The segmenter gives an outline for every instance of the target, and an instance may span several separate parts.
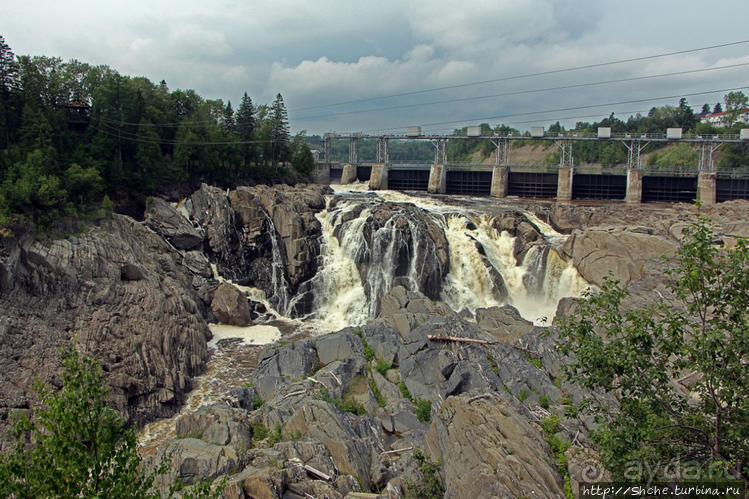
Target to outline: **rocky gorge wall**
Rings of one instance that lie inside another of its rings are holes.
[[[342,245],[349,238],[354,268],[367,300],[368,315],[361,324],[319,338],[304,338],[264,349],[250,383],[226,394],[226,401],[181,417],[175,422],[178,439],[166,443],[159,451],[174,458],[168,479],[196,480],[229,475],[228,497],[266,497],[343,496],[363,490],[400,494],[424,477],[410,447],[441,463],[440,475],[449,497],[516,496],[563,497],[565,483],[540,424],[548,412],[563,413],[567,404],[579,401],[585,393],[560,377],[561,358],[555,349],[553,334],[523,318],[515,307],[504,305],[453,311],[443,300],[447,276],[458,267],[451,255],[446,218],[411,203],[386,200],[368,194],[349,202],[323,186],[239,187],[231,192],[205,185],[176,206],[155,198],[143,223],[117,214],[81,235],[53,241],[2,240],[0,257],[0,417],[32,407],[31,382],[35,376],[54,387],[59,384],[59,348],[72,342],[82,351],[100,359],[115,407],[138,424],[175,414],[208,361],[209,326],[228,307],[245,323],[261,319],[243,290],[216,281],[211,263],[223,278],[262,290],[273,307],[287,317],[307,316],[319,302],[325,229]],[[631,288],[633,306],[664,292],[661,256],[675,252],[683,229],[695,217],[692,205],[626,207],[621,205],[580,206],[507,200],[500,203],[458,202],[477,215],[461,215],[456,230],[467,242],[499,303],[508,296],[509,280],[497,272],[477,231],[481,223],[513,239],[510,254],[516,265],[552,247],[594,285],[610,273]],[[557,430],[560,437],[572,443],[567,470],[573,484],[582,478],[586,463],[596,463],[586,436],[592,421],[571,417]],[[718,222],[722,240],[749,235],[749,203],[736,201],[702,210]],[[490,342],[481,344],[429,341],[434,333]],[[429,418],[417,417],[419,401],[430,402]],[[574,300],[562,300],[556,314],[562,316],[574,306]],[[307,464],[331,479],[321,480],[304,469]],[[566,237],[549,238],[545,223]],[[334,222],[326,229],[320,218],[324,212]]]

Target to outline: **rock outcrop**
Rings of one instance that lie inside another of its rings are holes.
[[[32,399],[31,384],[35,378],[52,387],[59,386],[60,348],[74,343],[80,351],[101,361],[105,379],[111,388],[112,404],[124,415],[138,422],[171,415],[180,407],[195,375],[200,373],[207,358],[206,340],[211,336],[203,317],[205,306],[193,286],[196,275],[182,265],[182,255],[147,228],[126,216],[115,215],[81,236],[51,241],[5,241],[2,257],[3,283],[0,293],[0,392],[0,417],[4,422],[13,410],[30,408]]]
[[[529,421],[527,410],[505,394],[497,393],[488,398],[472,400],[468,395],[452,397],[445,401],[430,428],[425,439],[425,447],[428,455],[443,464],[442,469],[446,492],[445,497],[467,498],[488,497],[564,497],[563,483],[556,468],[548,461],[549,449],[540,432]]]

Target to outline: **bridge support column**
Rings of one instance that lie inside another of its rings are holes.
[[[369,190],[384,190],[388,189],[388,165],[385,163],[378,163],[372,165],[371,174],[369,182]]]
[[[310,175],[313,182],[317,184],[330,185],[330,163],[316,163],[314,168]]]
[[[631,168],[627,170],[627,179],[625,201],[626,204],[640,204],[642,197],[642,171],[639,169],[633,169]]]
[[[446,193],[446,173],[447,169],[445,164],[435,164],[437,163],[431,165],[427,191],[430,193],[437,193],[442,194]]]
[[[558,174],[557,195],[555,200],[564,202],[572,200],[572,191],[574,171],[573,167],[567,166],[559,167]]]
[[[342,165],[343,167],[341,180],[341,184],[349,184],[354,182],[357,178],[357,165],[355,164],[347,163]]]
[[[492,172],[492,177],[490,194],[492,197],[503,198],[507,196],[508,190],[508,183],[509,167],[505,165],[494,165]]]
[[[697,200],[701,202],[704,205],[711,205],[716,203],[716,176],[715,172],[701,171],[698,173],[697,192]]]

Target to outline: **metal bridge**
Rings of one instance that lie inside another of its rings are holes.
[[[713,156],[715,152],[725,143],[749,143],[749,129],[742,129],[739,135],[706,135],[684,134],[680,128],[670,128],[663,134],[611,133],[610,128],[601,127],[595,134],[581,132],[549,133],[534,127],[528,135],[499,134],[481,135],[477,127],[469,127],[467,135],[422,135],[417,127],[408,134],[372,135],[361,133],[340,134],[330,133],[324,135],[322,156],[318,163],[318,171],[327,169],[327,175],[323,172],[319,181],[348,183],[356,180],[369,181],[371,189],[386,188],[397,190],[425,190],[436,193],[549,198],[565,201],[573,199],[623,199],[630,203],[657,201],[668,202],[690,202],[697,198],[706,203],[739,198],[749,199],[749,171],[730,176],[715,172]],[[694,169],[682,172],[649,170],[642,167],[641,152],[650,143],[686,143],[699,146],[699,159]],[[577,141],[621,142],[628,152],[627,163],[623,167],[611,169],[574,167],[573,143]],[[555,142],[560,152],[560,163],[552,167],[532,167],[513,165],[510,161],[510,141],[540,141]],[[447,143],[451,140],[488,140],[496,147],[495,164],[476,164],[447,162]],[[390,142],[394,141],[418,140],[431,142],[434,148],[434,163],[390,161]],[[375,162],[363,162],[358,155],[360,140],[377,140],[376,158]],[[332,141],[349,141],[349,163],[332,162]]]

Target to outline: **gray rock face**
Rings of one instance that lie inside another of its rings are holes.
[[[212,312],[221,323],[239,326],[247,326],[251,324],[250,310],[247,298],[236,287],[231,284],[224,282],[218,286],[213,295],[211,306]]]
[[[673,240],[666,239],[662,236],[632,232],[614,228],[597,228],[583,232],[575,231],[565,243],[564,252],[567,257],[571,257],[581,276],[589,282],[601,286],[604,277],[611,272],[614,278],[624,283],[641,279],[646,276],[645,267],[649,261],[658,260],[663,256],[673,256],[678,246]]]
[[[441,227],[427,212],[409,204],[396,204],[365,197],[359,205],[345,213],[334,231],[335,237],[341,240],[349,230],[361,230],[361,241],[353,256],[366,294],[371,304],[370,311],[373,316],[377,315],[380,300],[393,286],[400,285],[415,291],[419,291],[431,299],[438,299],[443,280],[449,269],[449,256],[447,240]],[[362,227],[356,220],[366,207],[369,211]],[[335,199],[331,204],[331,209],[336,208]]]
[[[181,264],[182,257],[159,236],[128,217],[115,215],[85,235],[46,243],[26,241],[6,244],[1,255],[4,278],[0,298],[0,419],[5,422],[9,412],[30,406],[31,393],[30,384],[36,377],[49,386],[60,386],[58,348],[73,342],[81,352],[101,360],[106,383],[110,386],[113,406],[124,415],[139,423],[173,414],[183,402],[185,392],[192,388],[192,378],[200,373],[207,358],[206,339],[211,336],[202,315],[203,305],[192,285],[194,275]]]
[[[167,202],[159,198],[155,198],[151,209],[147,210],[145,220],[146,225],[167,239],[172,245],[178,249],[187,250],[195,248],[202,243],[203,237],[201,233],[192,226],[188,220]]]
[[[204,185],[190,198],[193,206],[192,218],[205,232],[209,259],[217,264],[220,274],[239,283],[255,286],[263,290],[277,309],[283,313],[294,316],[310,312],[312,297],[309,290],[301,286],[314,276],[317,271],[321,230],[320,224],[314,215],[325,207],[324,195],[330,192],[329,187],[316,185],[239,187],[230,193]],[[291,297],[299,294],[303,295],[292,302]]]
[[[538,428],[532,426],[514,404],[500,396],[469,402],[469,397],[465,395],[446,400],[430,427],[425,440],[426,450],[431,459],[443,463],[441,475],[446,489],[446,497],[466,498],[483,497],[524,497],[564,498],[563,484],[559,475],[551,462],[549,449]]]
[[[534,329],[533,323],[522,318],[517,310],[509,304],[501,307],[481,308],[477,309],[475,314],[477,323],[479,327],[489,332],[499,340],[514,343],[517,339],[530,332]]]

